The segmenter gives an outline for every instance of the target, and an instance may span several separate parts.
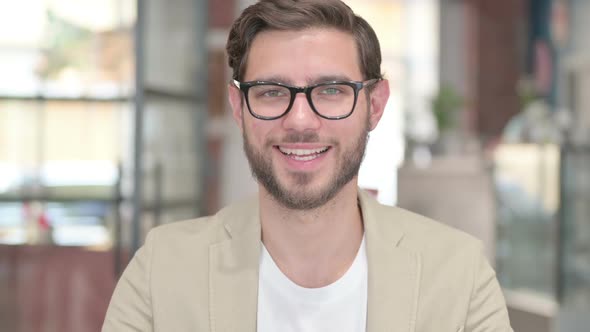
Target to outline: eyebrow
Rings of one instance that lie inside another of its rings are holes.
[[[289,85],[293,85],[293,81],[290,79],[286,77],[282,76],[266,76],[255,79],[254,81],[273,82],[281,83]]]
[[[312,85],[315,84],[326,82],[335,81],[352,81],[352,80],[349,76],[343,75],[325,75],[319,77],[307,79],[308,84]]]
[[[311,85],[319,83],[334,81],[352,81],[351,77],[344,75],[323,75],[318,77],[312,78],[310,77],[306,78],[307,85]],[[295,85],[294,81],[284,76],[276,75],[278,76],[268,76],[260,77],[254,80],[255,81],[274,82],[281,83],[289,85]]]

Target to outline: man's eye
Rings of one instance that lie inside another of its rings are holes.
[[[262,93],[262,96],[267,97],[281,97],[285,95],[285,94],[283,91],[279,90],[267,90]]]
[[[342,91],[339,89],[335,87],[329,87],[321,90],[321,94],[328,95],[336,95],[341,93]]]

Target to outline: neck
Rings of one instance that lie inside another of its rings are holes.
[[[262,230],[262,241],[278,266],[292,281],[302,286],[312,288],[325,286],[339,279],[348,269],[354,260],[363,237],[363,226],[361,213],[358,205],[356,181],[351,181],[330,201],[323,206],[313,210],[291,210],[281,205],[262,188],[260,188],[260,214]]]

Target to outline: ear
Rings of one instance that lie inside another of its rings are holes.
[[[382,116],[390,94],[389,85],[389,81],[384,79],[376,83],[371,93],[370,100],[370,114],[369,116],[370,128],[371,132],[376,127]]]
[[[232,108],[232,115],[235,121],[239,128],[243,131],[243,103],[244,101],[242,97],[242,92],[234,85],[231,82],[228,86],[228,96],[231,108]]]

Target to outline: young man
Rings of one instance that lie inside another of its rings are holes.
[[[163,226],[153,230],[124,273],[111,300],[103,331],[370,331],[449,331],[498,332],[511,331],[505,303],[493,271],[484,258],[480,244],[469,236],[403,210],[380,205],[357,187],[357,175],[370,131],[376,127],[389,96],[388,82],[380,74],[381,57],[378,41],[371,27],[339,0],[263,0],[245,10],[232,27],[226,47],[234,77],[229,87],[229,98],[235,120],[243,134],[245,151],[253,173],[260,186],[257,198],[224,209],[214,216]]]

